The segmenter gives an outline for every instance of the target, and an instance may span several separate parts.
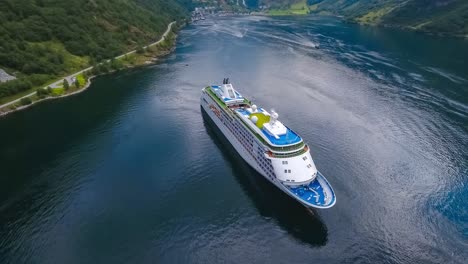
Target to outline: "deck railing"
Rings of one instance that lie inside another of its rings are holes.
[[[287,158],[296,156],[301,155],[307,152],[308,148],[306,145],[305,147],[298,151],[291,153],[282,154],[278,153],[270,152],[267,154],[271,157],[278,158]]]

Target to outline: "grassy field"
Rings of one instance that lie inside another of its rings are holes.
[[[82,87],[86,84],[86,80],[84,75],[82,73],[76,76],[76,80],[77,80],[80,86],[81,87]]]
[[[387,14],[389,13],[394,9],[391,7],[384,7],[379,9],[371,11],[365,14],[364,16],[358,17],[355,19],[358,23],[365,24],[376,24],[380,22],[382,17]]]
[[[302,1],[292,4],[289,8],[281,9],[272,9],[268,11],[268,15],[276,16],[291,15],[306,15],[310,13],[310,10],[308,5],[307,4],[307,0],[300,0]]]
[[[59,87],[51,89],[51,95],[54,96],[59,96],[64,94],[65,93],[65,89],[62,87]]]

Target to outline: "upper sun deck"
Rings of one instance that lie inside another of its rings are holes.
[[[236,104],[244,102],[244,97],[239,93],[232,87],[232,84],[224,84],[219,86],[217,85],[212,85],[211,88],[218,98],[223,101],[226,105]]]
[[[253,105],[238,92],[233,87],[226,79],[222,85],[213,85],[208,87],[208,93],[221,105],[230,109],[248,126],[251,131],[261,138],[272,147],[279,147],[281,151],[289,151],[294,149],[287,149],[296,147],[294,145],[303,142],[301,137],[278,120],[278,114],[272,110],[271,114],[262,108],[258,108],[254,105]]]
[[[294,145],[301,142],[302,138],[292,130],[285,126],[277,119],[278,115],[274,112],[270,115],[271,114],[262,108],[257,109],[255,105],[251,105],[253,106],[235,109],[235,111],[239,117],[243,119],[245,123],[249,125],[249,127],[255,131],[272,146],[283,147],[287,146]]]

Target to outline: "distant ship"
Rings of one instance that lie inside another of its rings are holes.
[[[246,162],[259,173],[283,191],[305,206],[315,208],[331,208],[337,201],[332,187],[323,175],[317,170],[310,153],[309,147],[299,135],[278,120],[278,114],[273,110],[269,112],[262,108],[258,107],[235,90],[228,79],[224,79],[222,85],[214,85],[203,88],[200,102],[203,109]]]

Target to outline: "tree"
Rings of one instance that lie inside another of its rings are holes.
[[[79,80],[78,82],[78,78],[77,77],[74,83],[75,86],[78,90],[80,86]]]
[[[107,73],[111,70],[110,67],[110,63],[108,62],[102,62],[102,63],[98,65],[99,72],[102,73]]]
[[[69,84],[67,80],[65,78],[63,81],[63,88],[66,90],[70,89],[69,88]]]
[[[40,88],[39,87],[36,91],[37,96],[41,98],[42,98],[48,95],[49,92],[48,89]]]
[[[139,45],[136,51],[136,53],[141,54],[145,53],[145,49],[140,45]]]
[[[117,59],[112,58],[110,62],[110,65],[113,70],[120,70],[118,69],[122,68],[122,62],[121,64],[120,60],[115,60]]]
[[[91,74],[94,75],[99,75],[100,73],[100,71],[99,64],[96,65],[95,64],[91,70]]]
[[[23,105],[28,105],[32,103],[32,101],[30,97],[24,97],[26,98],[22,98],[20,101],[20,104]]]

